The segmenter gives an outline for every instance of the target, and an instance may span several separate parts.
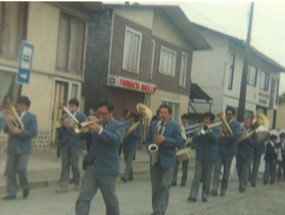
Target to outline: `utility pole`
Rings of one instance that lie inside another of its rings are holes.
[[[238,110],[238,114],[237,119],[239,122],[243,122],[244,118],[245,111],[246,97],[247,82],[248,66],[249,53],[251,36],[252,26],[253,15],[254,7],[254,2],[251,2],[250,12],[248,28],[246,41],[244,51],[244,58],[242,75],[241,82],[240,93]]]

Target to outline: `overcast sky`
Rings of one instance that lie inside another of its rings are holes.
[[[250,2],[246,1],[224,2],[204,1],[202,2],[184,2],[179,4],[188,16],[191,21],[238,38],[246,40],[247,29],[249,17]],[[285,67],[285,1],[273,2],[266,2],[255,2],[254,7],[254,11],[251,42],[251,45],[282,66]],[[285,92],[285,74],[282,74],[280,84],[280,94]]]

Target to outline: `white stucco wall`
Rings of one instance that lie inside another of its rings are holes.
[[[154,94],[150,96],[150,108],[155,116],[156,111],[161,104],[162,101],[166,101],[170,102],[177,103],[180,105],[179,116],[179,118],[177,122],[180,123],[180,117],[183,113],[187,113],[188,111],[188,103],[189,99],[188,96],[172,93],[166,91],[158,90],[156,90],[158,91]]]

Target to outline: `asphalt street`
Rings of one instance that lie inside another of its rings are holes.
[[[257,188],[248,187],[247,191],[242,194],[238,192],[238,185],[236,180],[232,180],[229,185],[229,189],[225,197],[214,197],[210,196],[207,203],[202,202],[200,194],[197,203],[191,203],[186,200],[189,193],[190,188],[191,176],[186,187],[171,187],[169,206],[166,215],[227,215],[231,214],[246,215],[285,215],[285,181],[274,185],[263,185],[262,181],[258,181]],[[23,200],[19,194],[17,200],[7,201],[0,201],[0,214],[7,215],[68,215],[75,214],[75,204],[78,194],[74,189],[70,184],[68,192],[59,194],[55,193],[56,186],[31,190],[31,194],[28,199]],[[151,189],[148,175],[145,175],[131,182],[123,183],[118,178],[117,188],[117,192],[119,200],[121,215],[149,215],[151,212]],[[91,203],[91,208],[90,215],[105,215],[105,206],[99,190],[95,197]]]

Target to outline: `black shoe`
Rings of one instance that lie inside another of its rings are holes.
[[[172,186],[176,186],[178,184],[176,182],[172,182],[171,185]]]
[[[204,202],[207,202],[208,201],[207,198],[202,198],[203,203]]]
[[[218,194],[219,193],[215,190],[212,190],[211,193],[213,196],[217,196]]]
[[[23,193],[23,197],[24,199],[28,197],[29,195],[29,190],[24,190]]]
[[[239,189],[240,193],[245,193],[245,189]]]
[[[256,183],[251,183],[251,187],[256,187]]]
[[[189,197],[186,199],[190,202],[197,202],[197,199],[190,197]]]
[[[221,191],[220,196],[225,196],[225,191]]]
[[[15,200],[16,198],[16,196],[6,196],[1,199],[3,200],[5,201],[6,200]]]
[[[263,182],[264,186],[265,185],[269,183],[266,181]]]
[[[121,179],[125,184],[128,180],[126,178],[122,177],[121,176]]]
[[[180,186],[184,187],[186,184],[187,183],[181,183]]]

